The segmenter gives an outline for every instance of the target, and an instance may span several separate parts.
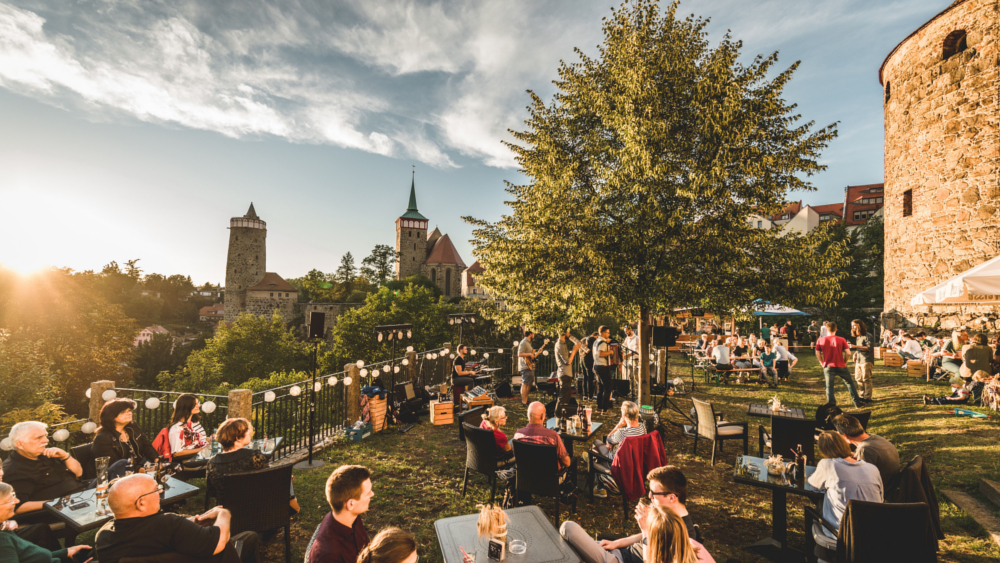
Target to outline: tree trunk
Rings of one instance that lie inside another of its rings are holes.
[[[653,404],[651,393],[649,361],[650,349],[650,340],[651,330],[648,322],[649,310],[648,306],[640,306],[639,322],[637,324],[639,340],[639,378],[638,401],[640,406]]]

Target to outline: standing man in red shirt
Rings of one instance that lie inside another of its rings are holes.
[[[827,404],[836,405],[833,376],[838,376],[843,379],[849,390],[855,407],[863,407],[866,403],[859,395],[854,381],[846,365],[850,348],[846,340],[836,334],[837,330],[836,323],[828,320],[825,324],[830,335],[820,337],[815,346],[816,357],[823,367],[826,386]]]

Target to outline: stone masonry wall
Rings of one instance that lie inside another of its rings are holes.
[[[912,296],[1000,254],[998,163],[998,81],[997,8],[995,0],[968,0],[956,5],[903,42],[887,60],[882,73],[883,86],[888,90],[885,106],[885,309],[900,322],[948,328],[982,318],[982,310],[965,307],[911,307]],[[966,30],[967,50],[944,60],[944,40],[955,30]],[[912,216],[903,217],[903,197],[906,190],[912,190]]]
[[[291,297],[285,297],[283,292],[281,297],[269,297],[268,292],[256,291],[248,293],[246,312],[255,315],[270,318],[273,311],[278,310],[281,315],[284,322],[288,323],[292,322],[295,311],[295,306],[297,302],[297,295],[293,293]]]
[[[396,238],[396,249],[399,255],[396,265],[396,279],[402,279],[408,276],[421,273],[421,266],[427,257],[426,244],[427,230],[400,226],[403,219],[398,219],[397,223]]]
[[[331,328],[334,327],[339,316],[346,310],[363,306],[363,303],[307,303],[302,305],[304,316],[304,321],[307,328],[311,323],[311,314],[314,312],[320,312],[325,314],[324,323],[327,334]]]
[[[435,264],[429,265],[426,264],[422,266],[420,273],[433,280],[442,292],[450,298],[458,297],[462,295],[462,286],[461,279],[463,270],[459,266]],[[446,277],[445,272],[451,270],[451,289],[450,293],[445,289]],[[431,270],[434,270],[436,279],[431,276]]]
[[[266,271],[266,229],[231,227],[227,258],[225,304],[225,322],[232,322],[248,308],[247,288],[256,284],[262,280]]]

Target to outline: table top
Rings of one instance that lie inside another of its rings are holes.
[[[269,456],[278,448],[283,441],[283,437],[267,438],[267,443],[265,448],[264,439],[254,439],[245,449],[253,449],[260,450],[264,455]],[[221,452],[222,448],[221,444],[217,441],[212,440],[211,447],[206,447],[199,452],[198,456],[205,459],[209,459]]]
[[[791,476],[777,476],[771,475],[767,472],[764,458],[749,456],[742,456],[742,463],[737,463],[734,473],[734,481],[738,483],[775,490],[781,490],[793,494],[816,498],[824,496],[824,491],[814,487],[805,481],[803,486],[799,486],[793,482]],[[755,477],[739,470],[749,464],[754,464],[760,468],[759,474]],[[807,465],[805,469],[806,479],[814,473],[817,468]],[[737,461],[741,461],[738,456]]]
[[[769,417],[775,417],[802,420],[806,419],[805,413],[803,409],[794,407],[782,407],[782,411],[773,411],[769,405],[765,404],[750,404],[748,408],[748,416]]]
[[[509,520],[508,529],[508,542],[513,539],[521,539],[527,543],[527,551],[521,555],[511,554],[508,547],[505,563],[580,563],[581,561],[574,551],[565,541],[542,510],[537,506],[526,506],[505,510]],[[488,538],[478,536],[477,525],[479,513],[441,519],[435,522],[434,526],[441,550],[444,563],[462,563],[462,548],[471,555],[475,550],[475,563],[489,563],[487,550]]]
[[[96,515],[96,489],[90,489],[54,500],[45,503],[45,510],[53,513],[78,533],[97,528],[112,519],[111,513],[104,515]],[[194,496],[198,493],[198,488],[185,482],[169,476],[164,486],[163,497],[160,503],[167,504],[175,503]]]
[[[573,428],[566,432],[558,432],[562,436],[573,440],[584,441],[590,438],[603,424],[599,422],[591,421],[589,432],[584,432],[582,428],[579,431]],[[557,431],[557,425],[558,419],[554,417],[547,420],[545,424],[546,428]]]

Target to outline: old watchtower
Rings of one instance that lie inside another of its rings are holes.
[[[411,189],[407,211],[396,220],[396,248],[399,255],[396,264],[396,279],[401,279],[420,273],[426,257],[428,219],[418,212],[415,193],[415,183],[411,177]]]
[[[226,272],[225,311],[224,321],[234,322],[240,313],[247,310],[247,289],[262,281],[266,272],[266,223],[258,217],[252,203],[245,216],[231,218]]]

